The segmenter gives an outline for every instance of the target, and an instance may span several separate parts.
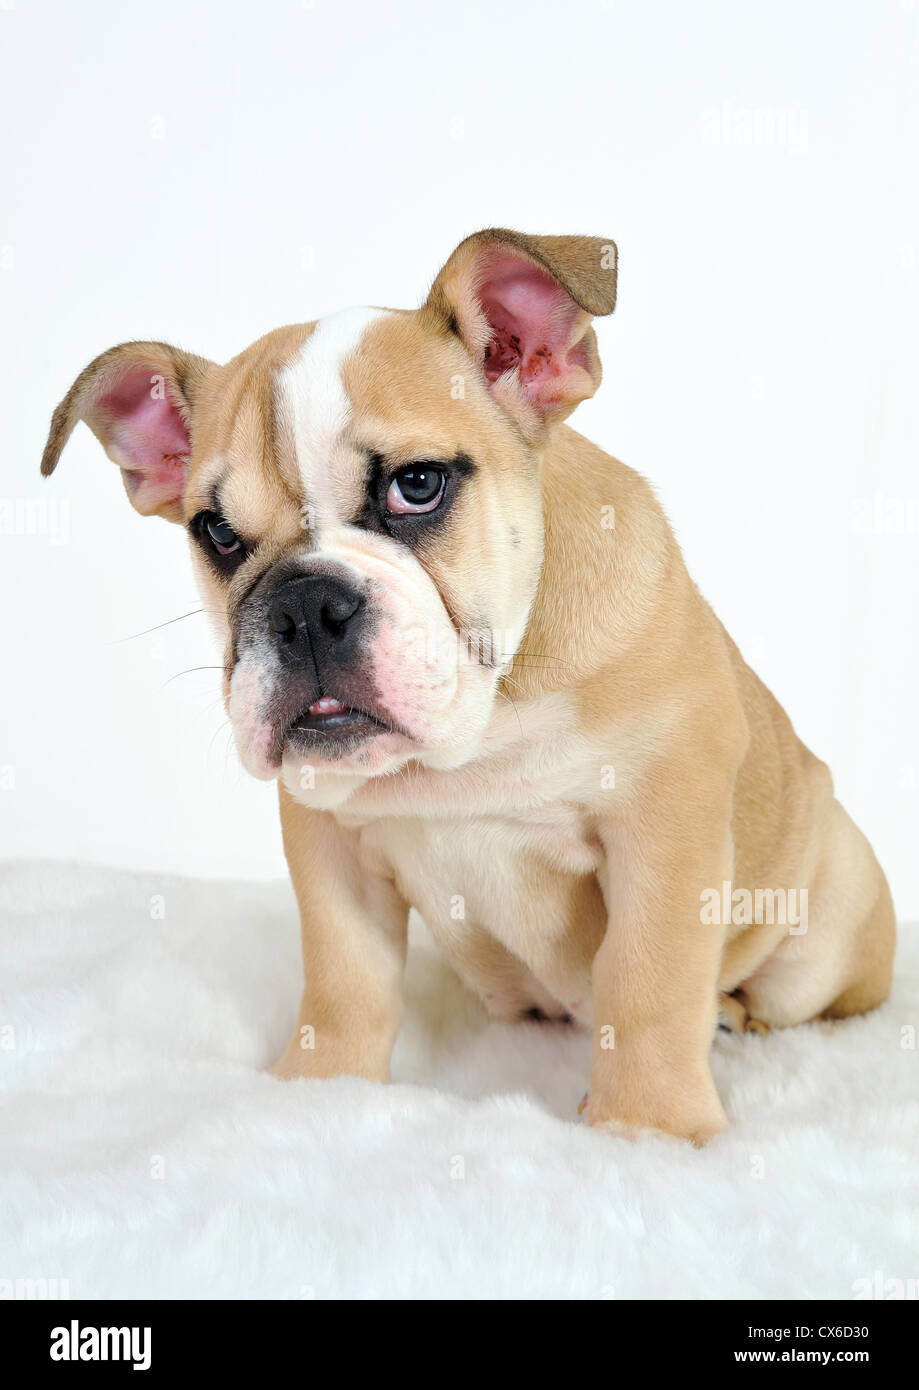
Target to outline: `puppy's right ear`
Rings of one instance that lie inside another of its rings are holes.
[[[182,521],[182,500],[188,469],[195,404],[206,375],[216,364],[159,342],[132,342],[119,345],[100,355],[82,372],[54,412],[41,466],[42,475],[51,475],[77,422],[84,419],[122,473],[123,484],[132,504],[142,515],[158,515],[175,522]]]

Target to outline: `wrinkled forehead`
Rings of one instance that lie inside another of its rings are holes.
[[[288,529],[294,534],[355,520],[364,504],[369,466],[380,455],[393,467],[421,459],[448,459],[469,446],[476,384],[466,380],[469,360],[456,340],[433,331],[417,313],[356,306],[308,324],[272,332],[218,372],[195,441],[195,465],[186,505],[190,515],[204,508],[217,511],[259,533]],[[490,399],[484,394],[486,417],[490,414]]]

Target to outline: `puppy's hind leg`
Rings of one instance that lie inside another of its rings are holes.
[[[885,1001],[890,993],[896,937],[896,916],[886,877],[880,874],[879,892],[875,904],[858,933],[852,953],[851,977],[846,986],[819,1016],[826,1019],[841,1018],[870,1011]]]

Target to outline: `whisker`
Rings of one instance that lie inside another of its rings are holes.
[[[209,761],[213,748],[214,740],[227,729],[231,729],[230,721],[227,719],[217,726],[212,735],[207,748],[206,761]]]
[[[571,669],[564,665],[557,663],[553,664],[544,662],[534,661],[529,661],[517,659],[508,663],[508,670],[516,667],[522,670],[552,671],[563,672]]]
[[[142,631],[114,641],[104,644],[107,645],[117,645],[132,640],[159,630],[191,616],[195,616],[209,610],[202,607],[191,611]]]
[[[520,710],[517,708],[516,701],[513,701],[512,696],[508,695],[506,691],[497,691],[501,698],[510,701],[510,706],[517,717],[517,724],[520,724],[520,737],[523,738],[523,722],[520,718]]]
[[[229,758],[234,746],[232,725],[228,719],[224,727],[224,731],[227,735],[224,750],[223,775],[227,776],[227,766]],[[236,783],[239,784],[239,762],[233,763],[236,774]]]
[[[163,688],[179,677],[190,673],[205,671],[219,671],[223,672],[224,668],[221,666],[201,666],[194,668],[189,668],[183,671],[177,673],[171,677],[163,684]]]
[[[570,667],[574,664],[566,660],[553,654],[541,653],[533,653],[525,651],[524,652],[503,654],[502,659],[515,663],[525,664],[528,660],[533,659],[552,661],[564,666]]]

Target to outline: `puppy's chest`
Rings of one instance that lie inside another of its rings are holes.
[[[466,919],[486,928],[518,952],[528,934],[562,934],[568,929],[582,880],[594,877],[602,859],[598,843],[590,839],[578,810],[558,805],[550,810],[518,819],[508,816],[484,816],[476,818],[418,818],[375,821],[360,829],[361,851],[370,860],[383,861],[394,874],[403,896],[418,909],[433,930],[439,925],[447,929]]]

